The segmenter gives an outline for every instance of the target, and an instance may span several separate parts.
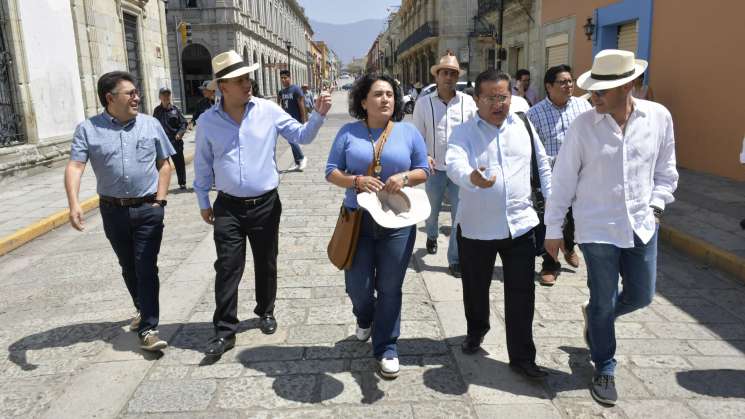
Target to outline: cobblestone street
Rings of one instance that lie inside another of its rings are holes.
[[[388,381],[377,376],[370,344],[354,340],[355,323],[342,275],[326,258],[326,247],[338,214],[343,191],[326,182],[323,175],[328,151],[338,129],[348,121],[345,93],[334,94],[334,107],[314,144],[302,147],[310,162],[305,172],[283,172],[280,189],[283,211],[280,232],[277,333],[266,336],[259,331],[254,305],[251,251],[240,288],[238,345],[215,364],[206,363],[202,353],[212,333],[213,291],[215,253],[211,227],[201,220],[193,191],[169,194],[160,259],[161,335],[171,344],[159,358],[139,350],[135,334],[124,330],[134,312],[114,254],[104,235],[98,210],[86,214],[86,231],[82,234],[65,225],[0,258],[0,417],[96,418],[304,418],[549,418],[603,417],[610,418],[739,418],[745,410],[745,286],[662,245],[656,296],[652,306],[619,319],[617,324],[619,405],[609,409],[592,401],[587,387],[593,372],[582,336],[581,303],[588,298],[584,261],[577,271],[565,270],[554,287],[537,287],[534,329],[539,363],[551,372],[545,383],[530,382],[509,370],[505,341],[501,268],[496,268],[492,290],[492,326],[480,354],[464,355],[459,348],[465,329],[460,281],[447,274],[447,237],[440,234],[438,255],[427,255],[422,222],[404,286],[400,348],[402,369],[399,379]],[[293,163],[286,141],[278,139],[278,165],[285,169]],[[449,235],[450,213],[441,213],[441,230]]]

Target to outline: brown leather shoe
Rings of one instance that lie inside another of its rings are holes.
[[[564,258],[565,262],[574,268],[578,268],[579,266],[579,259],[578,255],[576,251],[573,251],[569,253],[564,253]]]
[[[540,279],[539,281],[540,285],[547,286],[552,286],[555,284],[558,274],[559,273],[555,271],[543,270],[540,273]]]

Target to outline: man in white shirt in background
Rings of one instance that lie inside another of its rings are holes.
[[[648,62],[634,59],[634,53],[618,50],[603,50],[596,55],[592,69],[578,78],[577,86],[591,92],[595,109],[578,116],[571,125],[555,163],[552,181],[552,194],[547,203],[545,248],[556,260],[562,244],[562,226],[569,207],[573,209],[576,230],[575,237],[582,251],[587,265],[590,300],[582,308],[585,319],[585,336],[596,372],[591,385],[591,396],[600,403],[612,405],[618,401],[614,378],[616,341],[614,325],[616,318],[650,304],[654,296],[656,279],[658,223],[666,204],[673,202],[678,179],[672,119],[668,110],[660,104],[632,98],[633,80],[646,70]],[[618,290],[619,275],[623,281],[623,291]]]
[[[458,186],[447,177],[445,158],[450,134],[455,127],[471,119],[477,113],[477,107],[472,97],[456,90],[456,82],[463,73],[455,56],[449,51],[440,60],[439,64],[432,66],[431,73],[436,79],[437,88],[433,93],[419,98],[414,109],[413,122],[424,138],[426,143],[431,173],[426,182],[426,191],[432,209],[430,217],[426,221],[427,242],[426,247],[429,254],[437,253],[438,220],[443,198],[446,191],[451,205],[451,222],[456,218],[458,203]],[[450,274],[459,279],[461,274],[455,230],[451,228],[447,258]]]
[[[475,97],[479,112],[474,118],[455,128],[450,138],[446,159],[448,176],[460,187],[460,202],[456,220],[462,273],[464,307],[467,321],[467,335],[461,346],[463,353],[471,354],[478,351],[484,336],[489,330],[489,292],[496,256],[500,255],[503,267],[506,337],[510,366],[518,373],[538,380],[546,376],[546,372],[535,364],[536,350],[532,335],[535,295],[535,246],[533,229],[540,223],[531,201],[531,156],[534,149],[543,196],[550,197],[551,189],[549,161],[538,136],[531,124],[510,110],[510,75],[493,70],[487,70],[476,78]]]

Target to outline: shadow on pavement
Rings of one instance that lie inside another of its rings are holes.
[[[699,394],[713,397],[734,398],[745,398],[745,370],[721,369],[711,369],[705,370],[681,371],[676,373],[676,378],[679,385],[688,390]]]

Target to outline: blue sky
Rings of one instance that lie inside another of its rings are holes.
[[[349,23],[367,19],[381,19],[387,17],[389,13],[388,9],[394,12],[401,3],[401,0],[298,0],[301,6],[305,8],[306,16],[311,19],[322,22],[340,24]]]

